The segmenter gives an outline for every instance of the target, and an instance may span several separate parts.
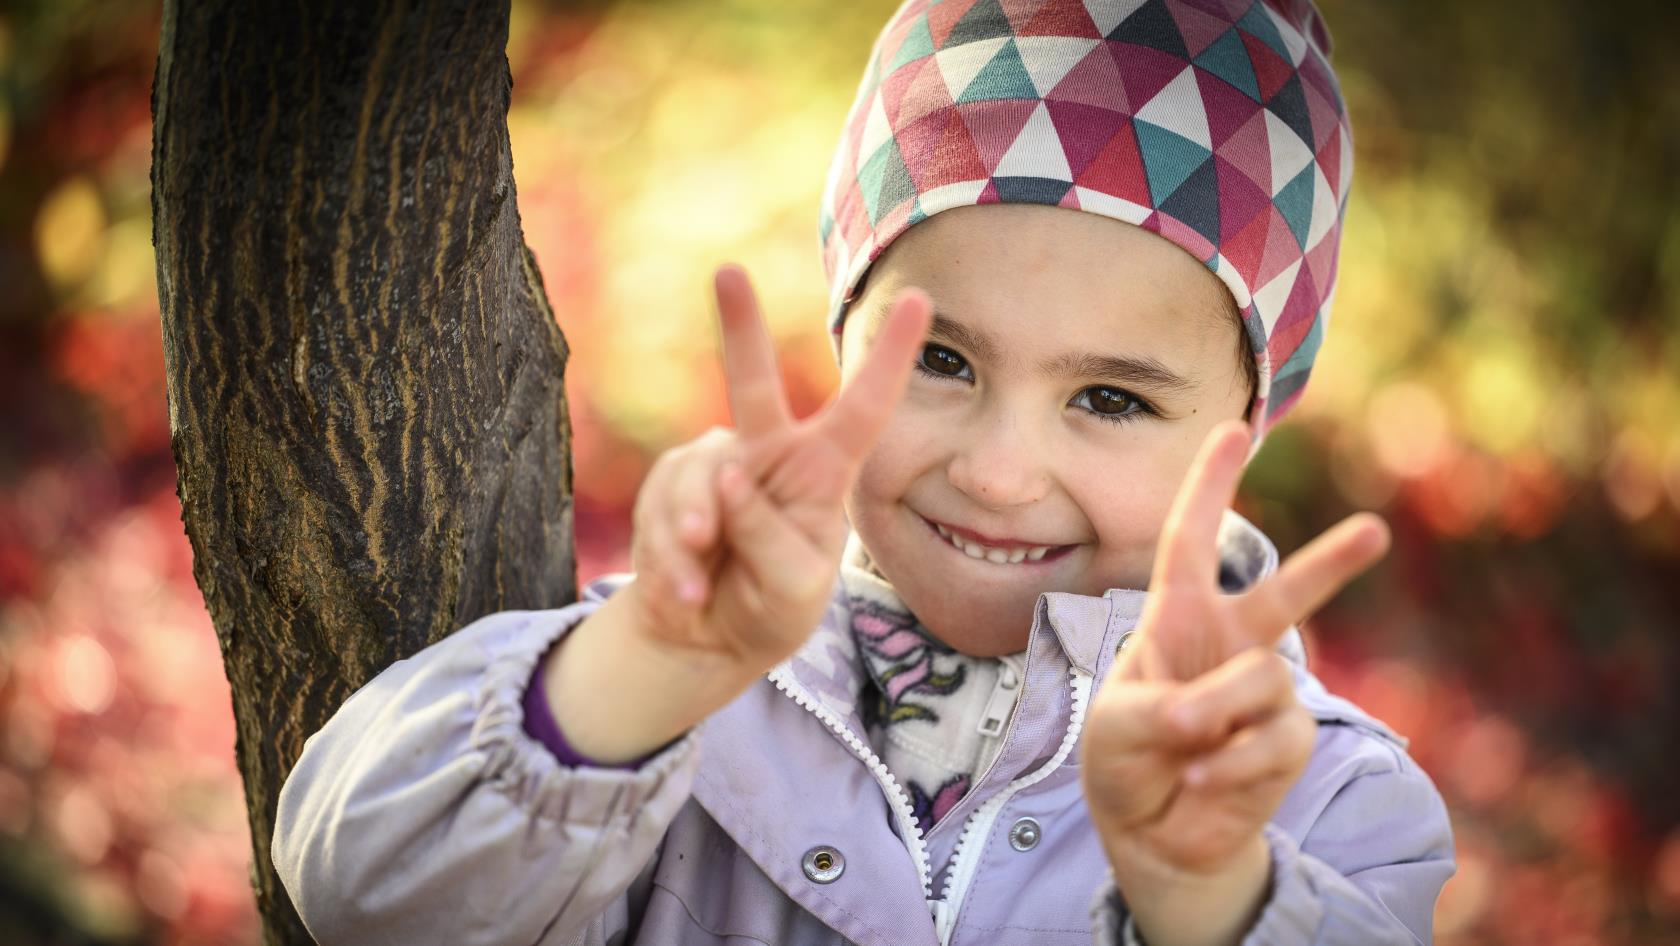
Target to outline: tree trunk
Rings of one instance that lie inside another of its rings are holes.
[[[311,942],[272,868],[269,852],[278,792],[303,744],[353,691],[382,669],[490,611],[560,606],[575,599],[569,442],[562,373],[568,352],[520,229],[506,120],[511,84],[506,55],[509,1],[291,2],[167,1],[153,95],[153,215],[173,452],[195,576],[216,627],[232,692],[254,852],[252,878],[268,944]]]

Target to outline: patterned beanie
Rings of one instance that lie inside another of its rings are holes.
[[[1341,225],[1352,168],[1351,132],[1337,80],[1327,60],[1332,41],[1309,0],[907,0],[877,40],[828,174],[820,218],[821,253],[830,287],[829,326],[837,355],[845,312],[870,264],[908,227],[945,209],[991,203],[1036,203],[1087,211],[1141,226],[1193,253],[1230,289],[1257,364],[1258,385],[1250,418],[1256,448],[1264,432],[1300,397],[1324,333],[1334,290]]]

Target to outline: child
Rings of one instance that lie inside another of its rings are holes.
[[[715,279],[735,429],[715,429],[659,458],[636,500],[633,574],[602,577],[565,609],[491,614],[377,676],[310,739],[280,797],[274,861],[307,926],[324,943],[765,944],[1428,943],[1435,896],[1454,869],[1446,809],[1397,734],[1324,688],[1307,669],[1295,623],[1383,553],[1388,533],[1376,516],[1357,514],[1279,564],[1269,540],[1227,508],[1252,448],[1300,394],[1327,319],[1352,150],[1323,24],[1307,0],[909,1],[878,40],[831,171],[821,221],[843,391],[814,418],[792,420],[745,273],[725,266]]]

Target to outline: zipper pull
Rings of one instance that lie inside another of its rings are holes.
[[[1019,678],[1010,663],[1006,661],[1001,665],[996,682],[986,704],[984,712],[976,729],[982,736],[993,737],[1000,735],[1014,704],[1019,683]]]
[[[943,899],[931,899],[927,901],[934,920],[938,942],[942,944],[948,943],[951,932],[952,913],[949,908],[949,903]]]

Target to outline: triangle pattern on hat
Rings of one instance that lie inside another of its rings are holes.
[[[1190,56],[1177,25],[1168,11],[1164,0],[1148,0],[1121,20],[1107,35],[1107,39],[1129,43],[1158,50],[1182,60],[1188,60]]]
[[[1260,101],[1260,92],[1257,78],[1247,52],[1236,29],[1229,29],[1196,57],[1195,63],[1243,92],[1256,102]]]
[[[1241,276],[1245,283],[1252,287],[1260,283],[1259,275],[1266,250],[1272,212],[1268,200],[1266,206],[1250,220],[1221,241],[1220,250]]]
[[[877,90],[871,95],[872,99],[865,124],[859,139],[859,160],[866,164],[882,145],[892,138],[891,124],[887,117],[881,92]]]
[[[1107,2],[1107,0],[1084,0],[1084,8],[1101,36],[1108,36],[1123,20],[1145,4],[1148,0],[1119,0],[1119,2]]]
[[[1333,192],[1339,195],[1345,194],[1340,182],[1340,174],[1342,166],[1340,151],[1342,140],[1341,130],[1337,126],[1317,152],[1315,159]]]
[[[1207,118],[1212,146],[1217,151],[1222,144],[1263,108],[1258,102],[1200,66],[1195,66],[1196,83],[1203,110]]]
[[[899,46],[887,70],[889,75],[908,63],[932,55],[934,51],[934,47],[926,15],[915,17],[915,21]]]
[[[1209,126],[1196,80],[1194,68],[1187,66],[1135,114],[1136,118],[1172,132],[1197,144],[1205,151],[1211,151],[1213,147]]]
[[[1126,43],[1109,42],[1108,51],[1119,70],[1128,101],[1135,105],[1149,102],[1169,83],[1187,69],[1185,61],[1158,50]]]
[[[1034,100],[1022,99],[1002,99],[958,104],[956,108],[961,115],[988,173],[995,173],[996,166],[1013,143],[1040,103]]]
[[[1080,209],[1107,216],[1130,223],[1139,224],[1153,214],[1153,210],[1149,207],[1105,191],[1091,189],[1076,185],[1070,193],[1076,196]]]
[[[1309,226],[1303,245],[1310,250],[1317,247],[1337,221],[1339,212],[1339,206],[1322,171],[1316,162],[1310,164],[1312,195],[1312,207]]]
[[[1301,259],[1301,249],[1283,216],[1274,205],[1265,212],[1268,223],[1265,249],[1260,268],[1256,276],[1256,284],[1267,284],[1292,263]]]
[[[993,180],[1001,201],[1011,203],[1032,203],[1053,206],[1059,205],[1072,186],[1070,181],[1027,176],[1021,177],[998,175]]]
[[[1014,33],[1013,27],[997,0],[978,0],[973,3],[942,41],[941,48],[948,48],[999,37],[1012,37]]]
[[[1031,6],[1038,8],[1030,20],[1017,32],[1017,36],[1053,36],[1101,39],[1107,31],[1100,30],[1093,22],[1090,14],[1083,5],[1068,3],[1044,3],[1032,0]]]
[[[1140,119],[1134,121],[1139,146],[1148,175],[1151,203],[1157,207],[1177,190],[1210,155],[1211,151],[1197,142],[1157,125]]]
[[[1315,193],[1313,180],[1315,173],[1310,163],[1306,166],[1273,197],[1274,204],[1287,222],[1299,245],[1304,248],[1308,245],[1307,238],[1312,219]]]
[[[1262,109],[1258,109],[1215,150],[1270,196],[1272,192],[1270,172],[1272,165],[1270,146],[1267,133],[1267,113]]]
[[[945,82],[946,88],[959,101],[975,77],[991,60],[1006,41],[1005,37],[940,49],[934,56]]]
[[[1228,160],[1216,154],[1214,158],[1222,226],[1215,242],[1221,242],[1234,237],[1257,217],[1261,217],[1271,205],[1270,195]]]
[[[1261,317],[1268,338],[1272,338],[1272,333],[1289,293],[1293,289],[1298,271],[1302,260],[1297,256],[1289,265],[1254,293],[1255,306]]]
[[[1175,216],[1158,211],[1150,221],[1152,229],[1172,241],[1204,263],[1210,263],[1215,253],[1214,245],[1198,231]]]
[[[1281,58],[1292,65],[1296,61],[1272,19],[1264,10],[1264,3],[1254,2],[1235,25],[1244,32],[1262,41]]]
[[[1312,154],[1300,137],[1271,111],[1267,109],[1264,113],[1271,157],[1270,164],[1274,196],[1308,164],[1312,162]]]
[[[1051,100],[1075,102],[1102,107],[1129,114],[1131,110],[1125,87],[1110,52],[1109,44],[1098,42],[1044,98]]]
[[[1257,79],[1261,101],[1269,100],[1294,73],[1290,64],[1262,40],[1240,31],[1239,34]]]
[[[979,179],[987,176],[987,169],[959,112],[953,109],[945,109],[930,114],[898,131],[896,138],[918,190],[925,192],[952,182]]]
[[[1078,172],[1074,182],[1082,187],[1107,194],[1149,208],[1153,207],[1148,178],[1131,121],[1122,125],[1089,163]]]
[[[1314,132],[1313,146],[1315,151],[1324,147],[1326,142],[1334,138],[1340,117],[1335,105],[1318,90],[1309,83],[1303,82],[1301,86],[1303,90],[1310,122]]]
[[[944,76],[935,59],[930,57],[912,63],[890,77],[882,87],[887,113],[895,127],[901,127],[918,120],[932,111],[947,109],[954,103]],[[908,78],[908,84],[899,85],[900,75]]]
[[[1078,65],[1100,44],[1098,40],[1060,37],[1017,37],[1014,43],[1038,96],[1043,97],[1056,88],[1073,68]]]
[[[895,142],[889,141],[888,145],[878,150],[859,172],[858,180],[868,206],[870,225],[876,225],[886,213],[899,204],[916,196],[915,187]]]
[[[1180,32],[1188,54],[1186,58],[1199,57],[1207,47],[1221,36],[1231,31],[1230,21],[1179,2],[1171,7],[1170,13]]]
[[[944,49],[951,33],[970,8],[975,4],[976,0],[945,0],[945,2],[930,5],[926,12],[931,37],[937,49]]]
[[[1268,110],[1275,114],[1310,148],[1315,139],[1299,77],[1295,75],[1290,77],[1272,98],[1267,101],[1266,106]]]
[[[1009,150],[997,164],[994,176],[1046,178],[1070,182],[1073,178],[1056,127],[1047,109],[1046,103],[1038,102],[1027,122]]]
[[[984,66],[958,98],[959,103],[996,99],[1037,99],[1038,93],[1016,47],[1015,38],[1009,38],[1000,47],[990,62]]]
[[[1076,175],[1085,169],[1117,131],[1129,125],[1128,116],[1107,108],[1069,101],[1046,100],[1045,106],[1055,126],[1068,165]]]
[[[1220,197],[1214,159],[1209,158],[1194,170],[1172,194],[1157,204],[1161,213],[1177,219],[1197,232],[1212,246],[1218,243],[1220,232]]]

